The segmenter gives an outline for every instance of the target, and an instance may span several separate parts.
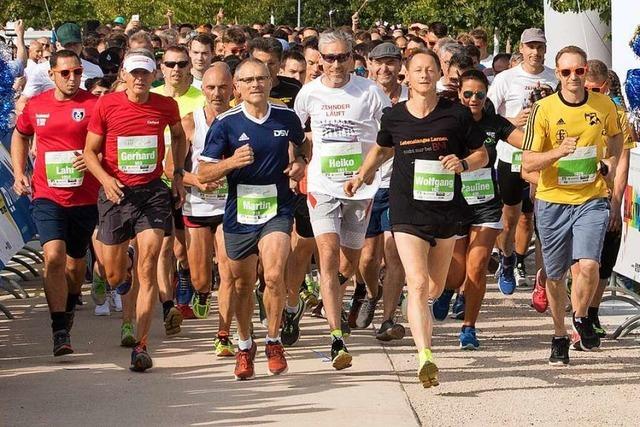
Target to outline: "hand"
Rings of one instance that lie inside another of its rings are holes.
[[[22,19],[18,19],[15,23],[14,29],[18,39],[22,39],[25,33],[24,23]]]
[[[116,178],[110,177],[107,181],[102,183],[104,189],[105,195],[109,201],[119,205],[124,196],[122,188],[126,187]]]
[[[210,192],[214,190],[215,190],[221,186],[221,181],[217,181],[205,183],[201,183],[199,180],[196,186],[201,192]]]
[[[217,23],[222,23],[223,19],[224,21],[224,17],[225,17],[223,8],[221,7],[218,12],[216,16],[216,19]]]
[[[237,149],[236,150],[233,155],[230,159],[233,163],[233,168],[238,169],[248,165],[252,164],[254,160],[254,154],[252,149],[249,144],[245,144]]]
[[[175,209],[180,209],[183,205],[185,201],[186,197],[186,191],[184,187],[183,178],[182,174],[174,174],[172,182],[172,195],[175,201]]]
[[[558,148],[559,151],[561,155],[561,157],[564,157],[571,154],[575,152],[577,144],[578,138],[576,137],[565,137],[564,139]]]
[[[358,12],[357,12],[353,14],[351,18],[352,22],[353,25],[357,26],[359,23],[359,16]]]
[[[446,156],[440,156],[439,159],[444,169],[446,169],[458,174],[464,171],[464,169],[460,159],[454,154],[450,154]]]
[[[306,164],[301,158],[297,158],[288,165],[284,172],[290,179],[296,181],[300,181],[304,176]]]
[[[531,107],[527,107],[522,109],[515,118],[515,125],[518,127],[524,127],[526,124],[531,111]]]
[[[611,203],[608,228],[607,227],[607,231],[615,232],[620,230],[622,225],[621,210],[621,202],[612,198]]]
[[[29,177],[25,175],[21,174],[15,176],[15,180],[13,186],[14,191],[20,196],[28,195],[31,194],[31,190]]]
[[[83,155],[82,153],[75,152],[76,156],[76,157],[72,164],[75,169],[80,172],[83,172],[87,170]]]
[[[610,158],[606,158],[601,160],[607,167],[608,168],[608,172],[606,176],[604,176],[604,178],[609,188],[613,188],[614,184],[614,181],[616,173],[616,165]]]
[[[364,181],[362,177],[359,174],[344,183],[343,188],[344,193],[349,197],[353,197],[360,187],[363,185]]]
[[[172,19],[174,15],[173,11],[171,9],[167,9],[167,11],[165,15],[166,18],[168,19]]]

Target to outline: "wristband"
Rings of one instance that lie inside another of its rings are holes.
[[[185,172],[184,168],[180,167],[174,169],[174,175],[179,175],[183,177],[184,177],[185,173]]]
[[[606,177],[608,175],[609,171],[609,169],[607,165],[601,159],[599,162],[599,171],[601,175]]]
[[[462,159],[461,162],[461,164],[463,168],[463,172],[468,170],[469,168],[468,161],[467,163],[466,159]]]

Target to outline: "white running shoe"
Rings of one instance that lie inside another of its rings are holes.
[[[122,299],[121,295],[116,292],[115,290],[111,290],[109,293],[108,302],[109,300],[110,309],[116,312],[122,312],[123,309],[122,304]]]
[[[108,316],[111,314],[110,311],[110,304],[109,299],[108,297],[104,304],[95,306],[94,314],[97,316]]]

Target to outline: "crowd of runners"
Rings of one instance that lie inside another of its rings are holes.
[[[547,41],[541,28],[524,29],[514,54],[490,54],[488,33],[479,28],[454,36],[443,23],[412,24],[408,27],[359,29],[356,14],[351,27],[322,29],[256,24],[252,26],[225,25],[222,11],[215,25],[169,24],[156,29],[120,17],[107,25],[66,23],[56,28],[54,40],[38,39],[22,50],[27,69],[16,79],[17,115],[11,150],[16,193],[32,196],[33,216],[45,256],[44,288],[50,312],[54,356],[72,353],[71,329],[88,268],[96,316],[122,310],[121,346],[131,347],[131,370],[144,371],[152,367],[149,337],[156,306],[161,303],[166,336],[180,334],[183,320],[217,316],[218,333],[210,338],[217,357],[235,357],[235,378],[253,379],[258,340],[252,325],[259,321],[267,328],[263,346],[271,375],[288,371],[284,348],[298,343],[302,316],[326,317],[332,367],[342,371],[358,361],[346,346],[351,329],[369,328],[380,300],[384,311],[375,338],[384,341],[404,339],[406,329],[397,319],[403,298],[418,357],[417,375],[424,388],[440,384],[432,346],[433,320],[461,319],[460,349],[480,349],[476,330],[489,272],[495,272],[500,292],[509,296],[518,288],[531,288],[533,308],[543,314],[549,306],[554,325],[549,364],[569,364],[569,350],[597,350],[604,334],[597,311],[620,244],[620,207],[627,179],[629,152],[637,140],[628,123],[617,77],[603,62],[570,45],[555,54],[555,68],[545,67]],[[528,277],[524,258],[535,251],[536,278]],[[210,314],[215,290],[217,312]]]

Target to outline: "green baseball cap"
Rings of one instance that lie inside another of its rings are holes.
[[[81,29],[77,24],[73,23],[65,23],[59,27],[56,31],[57,40],[62,46],[72,43],[82,43]]]
[[[113,22],[116,24],[123,25],[126,23],[125,18],[121,16],[117,16],[114,20]]]

